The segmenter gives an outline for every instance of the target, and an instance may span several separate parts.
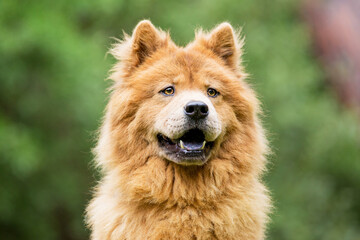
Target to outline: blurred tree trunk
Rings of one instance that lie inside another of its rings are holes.
[[[305,18],[310,26],[312,35],[317,53],[318,54],[328,76],[329,81],[336,90],[342,102],[349,106],[354,107],[360,113],[360,0],[306,0],[304,7]]]

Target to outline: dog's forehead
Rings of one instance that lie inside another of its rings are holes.
[[[173,79],[173,83],[182,85],[183,84],[200,84],[205,86],[209,85],[209,80],[212,74],[210,73],[219,66],[213,66],[216,64],[215,62],[205,58],[201,53],[194,52],[190,52],[183,49],[179,49],[176,53],[172,55],[171,60],[169,59],[172,63],[171,65],[175,67],[172,72],[176,75]]]
[[[178,50],[174,56],[174,61],[176,61],[176,64],[180,66],[189,71],[196,72],[200,71],[205,66],[209,63],[209,59],[205,57],[202,53],[196,51],[192,51],[187,49],[178,49]]]

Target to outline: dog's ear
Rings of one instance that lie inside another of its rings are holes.
[[[112,69],[112,73],[109,78],[115,81],[118,81],[124,77],[129,75],[156,51],[161,48],[170,46],[172,43],[169,34],[160,30],[156,29],[153,25],[149,20],[143,20],[138,23],[133,32],[132,37],[124,33],[124,39],[119,41],[113,45],[109,52],[119,61]]]
[[[219,25],[212,30],[209,34],[204,37],[200,37],[201,43],[202,45],[211,50],[214,54],[222,59],[226,65],[233,69],[235,69],[238,67],[241,54],[241,49],[243,41],[238,38],[238,34],[235,32],[230,24],[225,22]]]
[[[147,57],[148,57],[164,44],[164,38],[162,32],[158,31],[149,20],[144,20],[139,22],[134,31],[132,37],[132,47],[131,51],[135,67],[143,63]]]

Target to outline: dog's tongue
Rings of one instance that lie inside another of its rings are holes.
[[[183,146],[188,150],[201,150],[203,147],[204,142],[191,142],[183,141]]]
[[[203,149],[206,142],[205,143],[205,138],[203,133],[202,131],[198,129],[194,129],[189,131],[180,139],[182,143],[184,148],[188,150],[199,150]]]

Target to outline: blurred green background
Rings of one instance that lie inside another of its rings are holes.
[[[123,29],[129,34],[140,19],[150,19],[155,25],[171,32],[172,37],[177,44],[183,45],[194,38],[194,30],[200,26],[209,29],[223,21],[229,21],[236,27],[242,27],[246,40],[244,62],[251,75],[249,80],[258,92],[264,107],[265,115],[264,119],[274,153],[270,158],[269,171],[264,178],[272,193],[275,207],[268,233],[268,239],[287,240],[319,240],[360,239],[360,159],[359,120],[354,112],[341,106],[326,83],[324,75],[313,53],[308,29],[301,19],[299,12],[300,2],[289,0],[264,1],[260,0],[191,0],[179,1],[155,0],[51,1],[0,0],[0,240],[23,239],[88,239],[89,233],[84,224],[84,209],[91,196],[91,189],[99,175],[92,166],[91,147],[95,145],[94,134],[99,125],[106,101],[106,89],[110,83],[103,80],[114,61],[112,57],[104,57],[113,40],[109,37],[120,37]]]

